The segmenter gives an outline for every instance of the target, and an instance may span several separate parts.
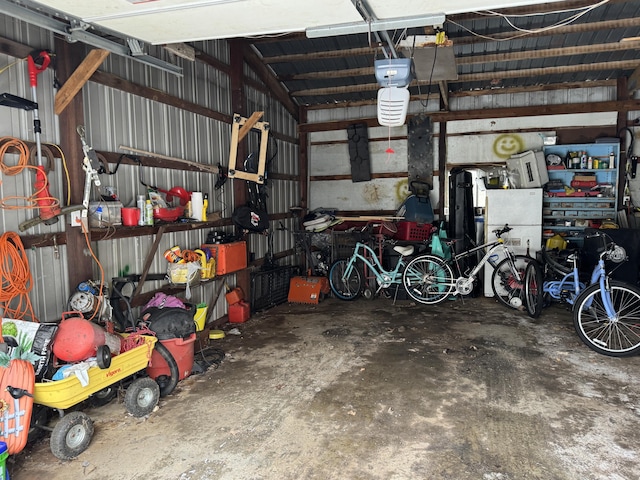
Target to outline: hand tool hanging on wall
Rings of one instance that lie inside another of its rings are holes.
[[[52,225],[58,222],[58,217],[61,213],[59,202],[51,196],[49,189],[49,185],[42,159],[41,132],[41,123],[39,117],[37,102],[37,76],[42,72],[46,70],[51,61],[50,52],[43,50],[31,52],[27,58],[29,77],[33,100],[35,107],[33,110],[34,124],[34,132],[36,141],[37,161],[36,181],[34,185],[35,193],[39,210],[39,216],[43,223],[47,225]]]
[[[82,202],[81,221],[84,229],[88,231],[88,215],[91,185],[93,182],[97,188],[101,183],[98,173],[100,165],[96,152],[86,143],[85,130],[85,126],[79,125],[76,129],[81,141],[84,154],[83,163],[83,169],[85,172],[85,182]]]

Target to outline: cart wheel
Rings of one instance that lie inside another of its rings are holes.
[[[45,432],[45,428],[49,421],[52,415],[51,409],[42,405],[33,403],[33,406],[27,443],[31,443],[43,437]]]
[[[106,345],[101,345],[97,347],[96,358],[98,366],[102,369],[106,369],[110,367],[112,358],[110,348]]]
[[[364,289],[362,293],[363,297],[368,300],[373,300],[374,298],[374,292],[370,287],[369,289],[368,287]]]
[[[160,388],[156,381],[149,377],[143,377],[135,380],[127,389],[124,400],[125,406],[128,412],[135,417],[142,417],[151,413],[159,401],[160,393]]]
[[[111,385],[91,395],[90,400],[92,406],[96,407],[100,407],[105,405],[109,403],[112,399],[116,397],[118,389],[115,385]]]
[[[87,415],[82,412],[71,412],[60,419],[54,428],[50,440],[50,447],[53,455],[62,460],[69,460],[76,457],[88,447],[94,432],[94,426],[92,421]]]

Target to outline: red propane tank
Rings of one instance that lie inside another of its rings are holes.
[[[97,348],[102,345],[107,345],[114,356],[121,352],[122,338],[118,335],[108,333],[100,326],[81,317],[64,319],[64,315],[54,339],[52,351],[57,358],[66,362],[77,362],[85,360],[96,355]]]

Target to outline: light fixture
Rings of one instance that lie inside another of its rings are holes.
[[[377,114],[379,124],[383,126],[402,126],[405,122],[406,116],[410,99],[410,94],[408,87],[413,78],[412,71],[412,62],[411,58],[389,58],[374,61],[375,74],[377,81],[382,88],[378,90],[377,103]]]
[[[407,17],[400,17],[388,19],[375,19],[368,22],[365,21],[307,28],[305,32],[308,38],[318,38],[332,36],[393,30],[398,30],[406,28],[443,25],[446,18],[444,13],[433,14]]]
[[[410,97],[410,93],[407,87],[397,87],[384,87],[379,89],[377,99],[377,113],[378,121],[380,125],[389,127],[400,126],[405,123]]]

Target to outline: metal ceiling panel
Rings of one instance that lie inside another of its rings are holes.
[[[313,27],[364,22],[351,0],[325,0],[321,2],[301,2],[297,0],[176,0],[132,1],[94,0],[90,2],[79,2],[75,0],[38,0],[39,4],[97,26],[153,44],[162,44],[209,39],[244,37],[301,31]],[[550,2],[535,0],[459,0],[455,2],[448,0],[433,0],[427,3],[422,0],[368,0],[369,11],[376,19],[391,19],[413,17],[432,14],[447,14]]]
[[[295,0],[241,0],[222,2],[207,0],[161,0],[133,4],[127,1],[97,0],[89,2],[79,2],[75,0],[43,0],[38,3],[104,28],[153,44],[160,44],[211,39],[277,34],[303,30],[307,27],[346,22],[354,22],[363,20],[349,0],[325,0],[321,2],[302,2]]]
[[[612,0],[596,3],[585,0],[542,2],[535,0],[462,0],[454,2],[441,0],[367,0],[366,5],[376,18],[383,19],[432,14],[441,11],[447,14],[443,28],[453,53],[447,74],[431,73],[433,61],[421,59],[419,49],[414,49],[417,81],[410,84],[411,95],[423,98],[427,92],[448,92],[453,95],[470,91],[535,87],[627,78],[640,66],[640,3],[636,0]],[[302,2],[291,0],[240,0],[215,4],[215,0],[157,0],[136,4],[128,0],[97,0],[89,3],[72,0],[41,0],[40,4],[95,23],[132,22],[120,38],[132,37],[141,38],[148,28],[153,42],[171,42],[181,40],[177,35],[188,25],[189,34],[213,38],[242,35],[298,105],[327,105],[375,102],[377,89],[373,68],[374,60],[389,55],[388,46],[394,44],[397,50],[401,41],[412,35],[434,35],[429,27],[385,32],[388,36],[367,33],[308,39],[302,32],[307,26],[346,23],[360,17],[355,8],[356,0],[333,0],[329,2]],[[187,61],[173,57],[159,46],[146,45],[150,56],[171,61],[188,71]],[[161,76],[153,86],[173,93],[176,82]],[[264,35],[270,22],[283,32],[301,32],[282,35]],[[137,65],[122,73],[128,78],[141,72]],[[231,21],[222,13],[236,11]],[[108,29],[119,30],[115,24]],[[400,52],[407,56],[406,48]]]

